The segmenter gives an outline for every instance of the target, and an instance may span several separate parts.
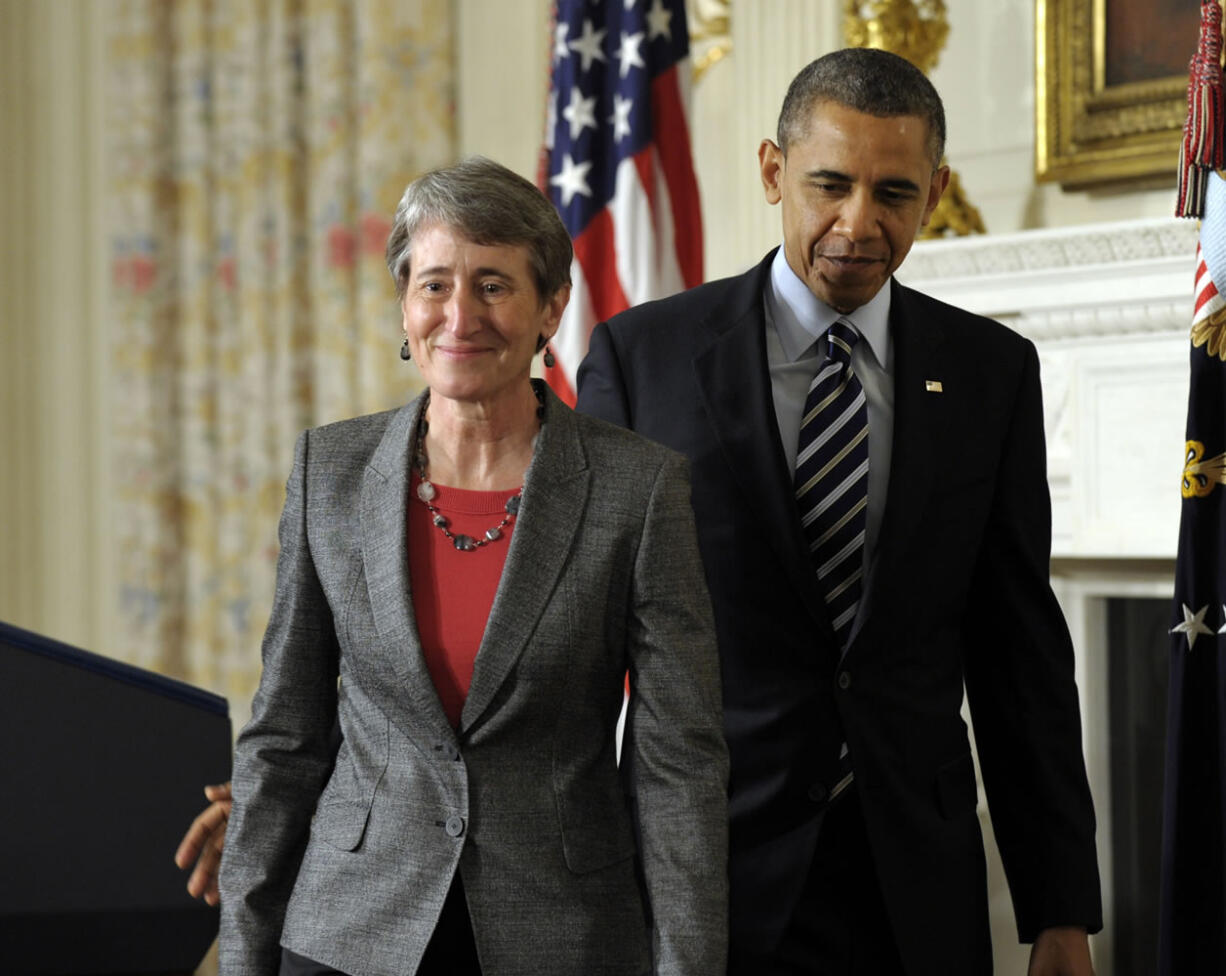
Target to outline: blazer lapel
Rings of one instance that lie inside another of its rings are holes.
[[[425,395],[396,412],[368,465],[362,484],[360,518],[366,582],[375,625],[380,635],[380,653],[355,659],[354,666],[370,674],[369,688],[375,689],[385,713],[412,739],[424,734],[447,739],[455,736],[443,710],[423,656],[412,603],[408,555],[407,522],[410,453]]]
[[[460,735],[472,728],[484,713],[522,653],[554,591],[584,513],[591,478],[573,412],[546,388],[546,413],[535,456],[526,476],[520,507],[503,571],[475,664],[471,685],[461,716]]]
[[[794,495],[793,477],[782,450],[766,358],[763,292],[775,252],[771,252],[756,269],[744,275],[732,301],[711,313],[704,324],[711,332],[711,342],[694,356],[694,367],[703,402],[728,464],[745,495],[746,503],[762,521],[762,530],[824,635],[833,643],[835,637],[816,580],[814,568],[805,544]]]

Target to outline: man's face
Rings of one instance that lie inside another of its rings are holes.
[[[791,141],[786,156],[771,140],[764,140],[759,150],[760,171],[768,203],[781,203],[785,256],[790,266],[816,297],[840,312],[850,312],[871,300],[903,261],[921,227],[926,225],[950,177],[947,166],[935,170],[929,152],[927,122],[916,116],[875,117],[832,102],[818,102],[812,107],[807,128]]]

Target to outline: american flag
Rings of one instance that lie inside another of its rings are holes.
[[[1211,173],[1206,177],[1203,216],[1197,248],[1194,291],[1193,329],[1212,318],[1219,316],[1226,307],[1226,302],[1215,282],[1221,281],[1226,285],[1226,184],[1217,173]]]
[[[1181,514],[1171,632],[1159,924],[1158,976],[1226,972],[1226,752],[1226,577],[1226,306],[1218,286],[1226,284],[1226,182],[1214,170],[1204,174],[1191,337],[1189,398],[1181,484]]]
[[[553,346],[557,363],[545,376],[559,396],[574,405],[577,371],[594,325],[635,304],[700,284],[703,266],[701,217],[687,121],[689,40],[683,0],[561,0],[555,5],[548,114],[539,182],[558,210],[575,244],[572,296]]]

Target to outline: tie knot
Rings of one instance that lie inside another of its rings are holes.
[[[861,337],[854,325],[844,319],[840,319],[831,325],[826,334],[828,341],[827,355],[831,359],[846,363],[850,363],[852,350]]]

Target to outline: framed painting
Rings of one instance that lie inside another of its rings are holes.
[[[1196,50],[1199,28],[1199,0],[1036,0],[1036,178],[1078,188],[1133,181],[1157,185],[1175,184],[1181,134],[1186,111],[1188,64]]]

